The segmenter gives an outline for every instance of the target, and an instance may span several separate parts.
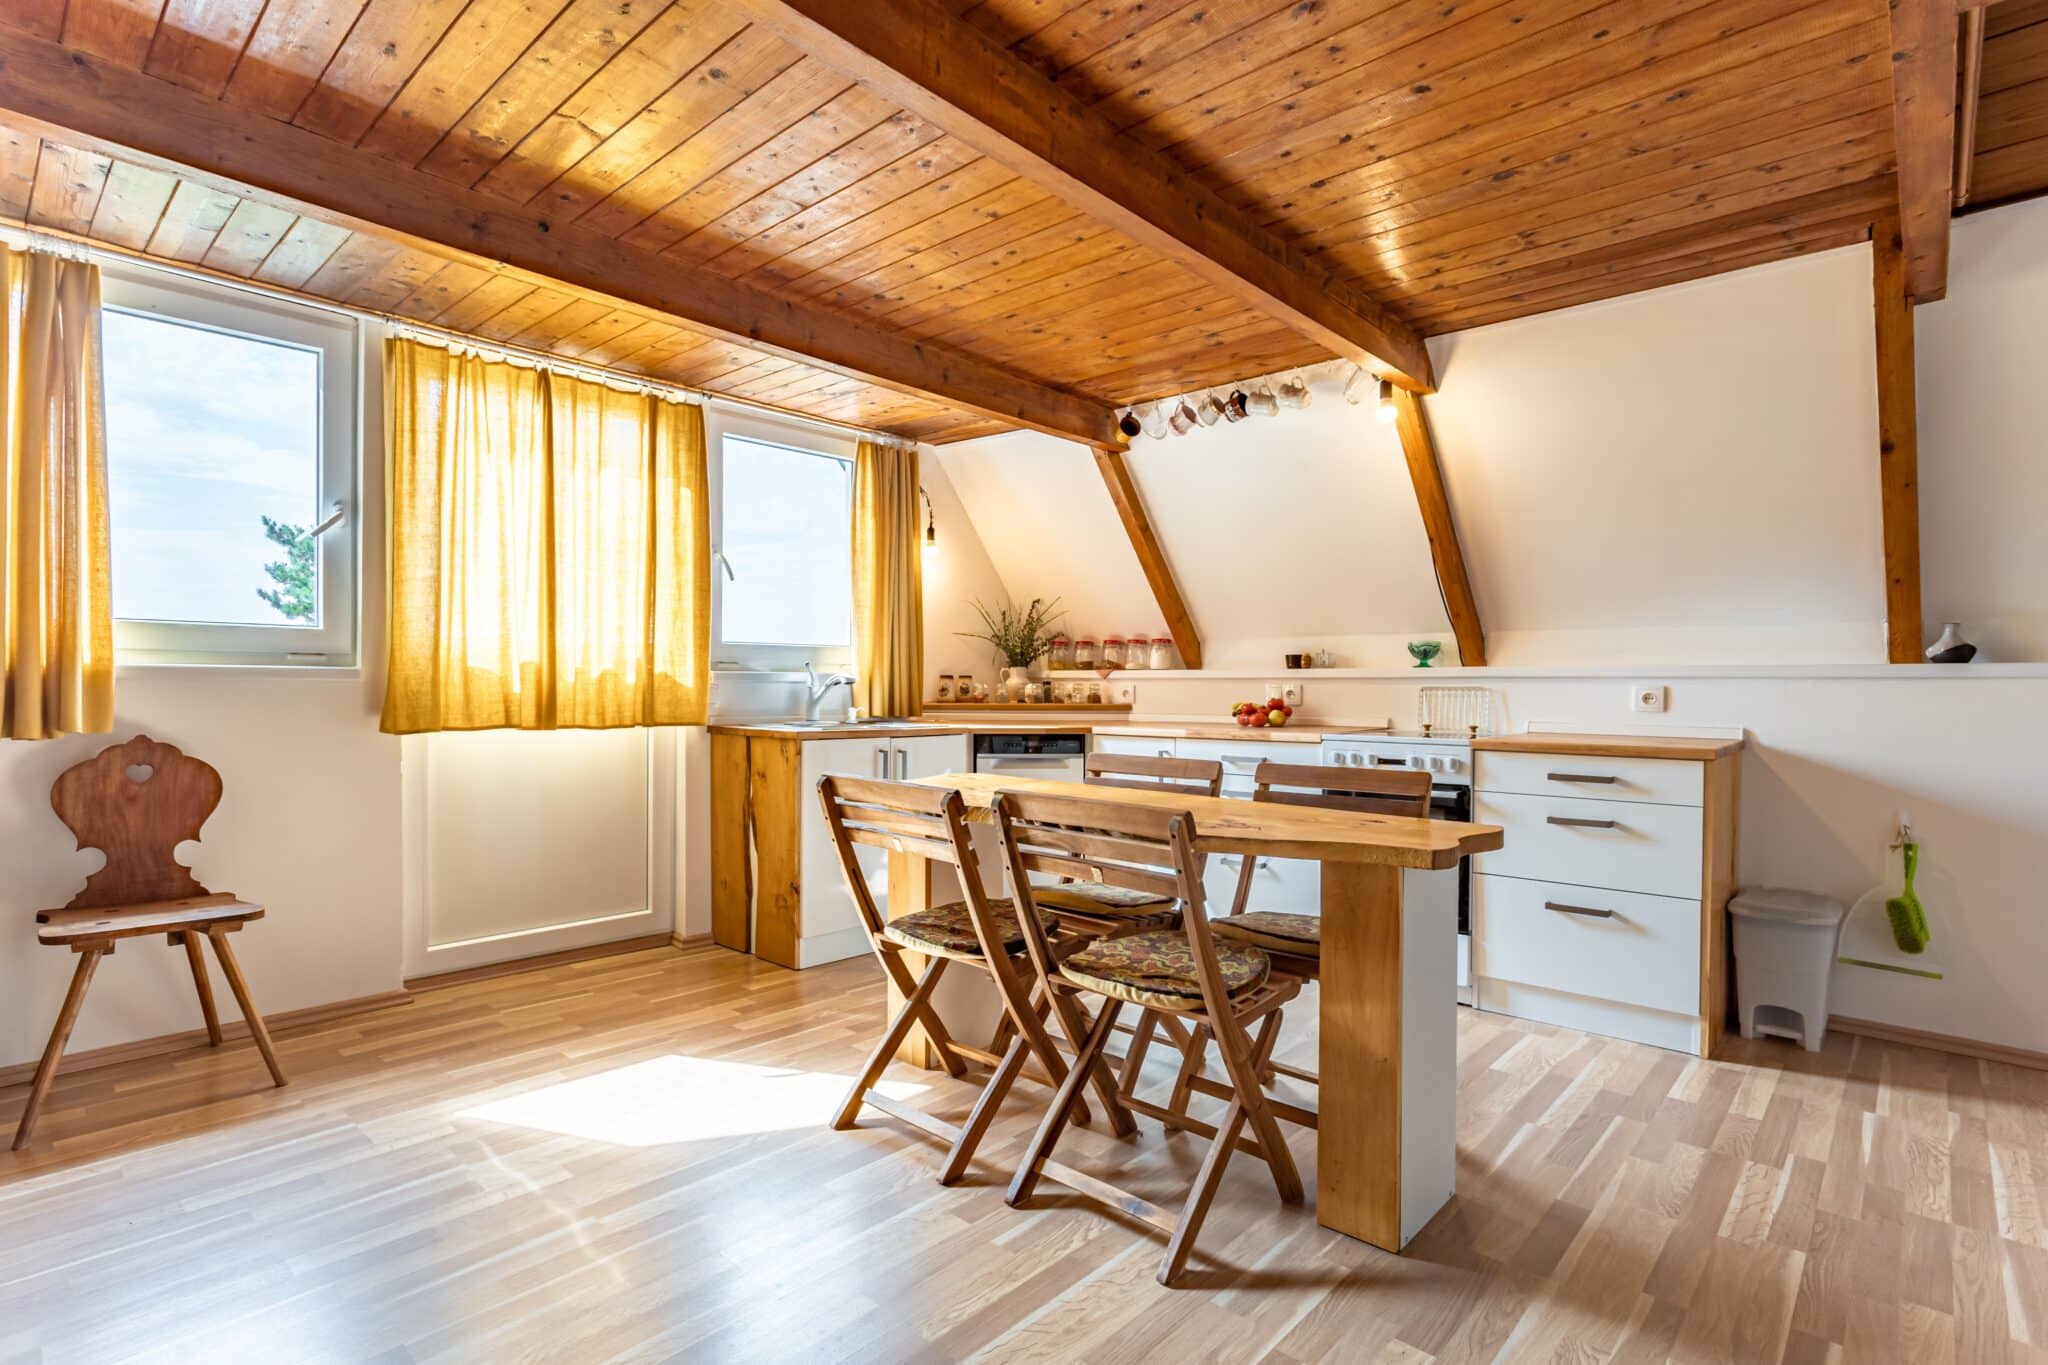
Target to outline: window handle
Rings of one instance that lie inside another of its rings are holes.
[[[729,581],[736,581],[736,574],[728,558],[720,548],[712,553],[714,557],[722,568]]]
[[[309,539],[315,539],[338,526],[346,519],[347,507],[343,501],[337,500],[330,515],[311,528],[307,534]]]

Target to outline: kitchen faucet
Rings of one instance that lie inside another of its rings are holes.
[[[854,679],[846,673],[834,673],[821,678],[811,664],[806,662],[807,691],[805,719],[809,722],[818,722],[823,701],[833,688],[842,685],[850,686]]]

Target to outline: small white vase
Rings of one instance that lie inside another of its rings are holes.
[[[1009,696],[1012,701],[1022,700],[1028,693],[1031,683],[1031,671],[1028,666],[1020,667],[1012,666],[1003,668],[1003,679]]]

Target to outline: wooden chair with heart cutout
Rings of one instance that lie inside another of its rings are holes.
[[[222,797],[222,779],[212,766],[146,736],[137,736],[65,771],[54,784],[50,801],[82,849],[100,848],[107,860],[65,908],[37,913],[39,943],[71,949],[79,957],[74,976],[33,1081],[12,1147],[18,1150],[28,1143],[97,965],[123,939],[162,932],[173,946],[183,946],[193,975],[210,1043],[218,1047],[223,1038],[200,945],[201,936],[209,941],[277,1087],[287,1084],[264,1021],[256,1006],[226,936],[265,914],[263,907],[203,887],[173,855],[180,842],[196,839]]]

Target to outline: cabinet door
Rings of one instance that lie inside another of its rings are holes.
[[[802,790],[799,796],[802,852],[799,963],[805,967],[820,962],[858,955],[867,945],[816,790],[819,780],[826,775],[880,778],[892,756],[886,742],[863,739],[810,740],[803,744]],[[887,857],[881,849],[856,845],[856,857],[878,906],[886,903]],[[814,942],[830,935],[830,946]]]
[[[1320,864],[1315,861],[1261,857],[1245,909],[1306,914],[1320,914]],[[1213,855],[1204,871],[1204,889],[1211,918],[1225,914],[1230,910],[1241,871],[1239,855]]]
[[[962,773],[970,770],[969,741],[967,735],[944,735],[893,739],[888,743],[890,776],[899,780],[909,780],[949,773]]]

